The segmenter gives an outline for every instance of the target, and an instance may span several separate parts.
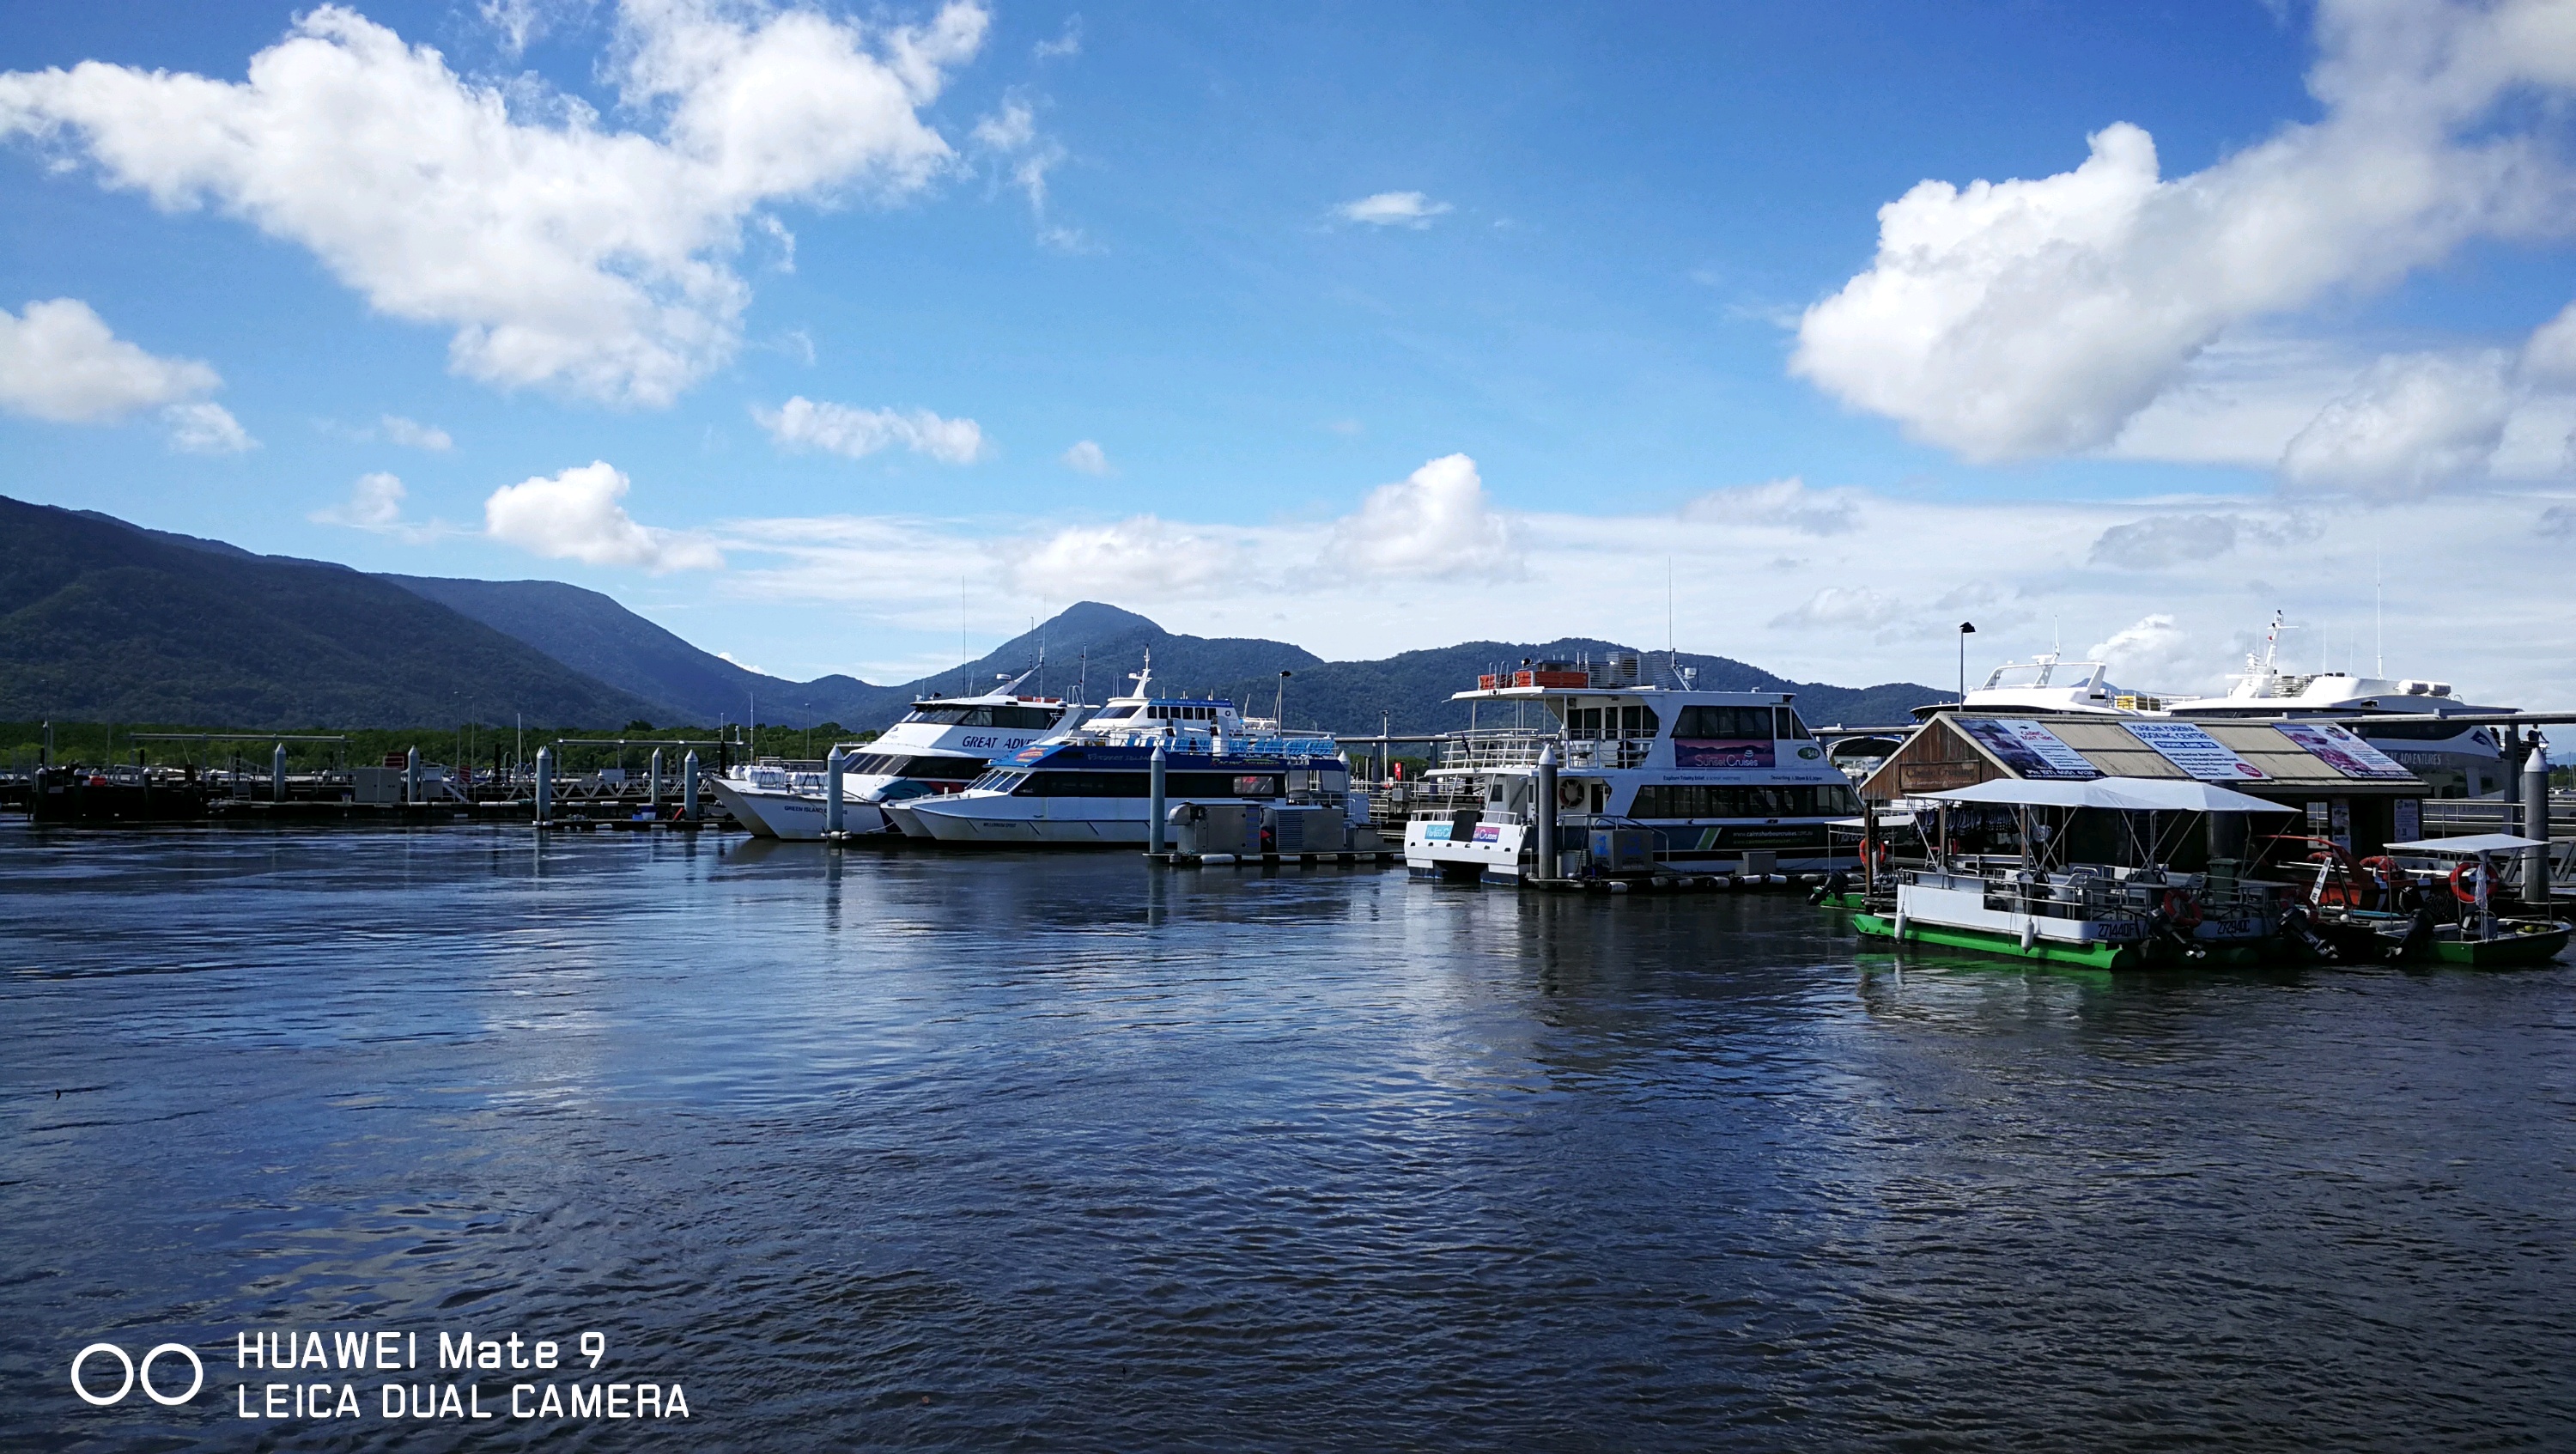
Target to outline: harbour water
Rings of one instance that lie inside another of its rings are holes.
[[[2100,974],[1871,951],[1797,898],[1524,896],[1348,870],[1162,872],[1128,854],[940,856],[643,834],[556,837],[519,830],[41,835],[0,828],[6,1171],[0,1190],[0,1360],[9,1444],[31,1448],[517,1448],[550,1434],[589,1447],[1078,1449],[1591,1448],[2472,1448],[2576,1443],[2576,970]],[[508,1415],[509,1372],[475,1374],[496,1421],[383,1419],[377,1389],[405,1375],[354,1375],[365,1416],[322,1423],[241,1418],[240,1330],[604,1334],[607,1377],[685,1387],[689,1419],[557,1427]],[[207,1392],[182,1408],[82,1405],[64,1379],[79,1348],[172,1341],[202,1350]]]

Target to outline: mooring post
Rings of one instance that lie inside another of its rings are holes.
[[[554,758],[550,747],[541,747],[536,759],[535,772],[535,824],[540,827],[547,826],[551,816]]]
[[[2546,919],[2552,893],[2550,835],[2549,794],[2549,763],[2545,744],[2534,735],[2524,772],[2522,786],[2523,812],[2523,837],[2539,840],[2544,846],[2525,850],[2522,898]]]
[[[287,794],[287,750],[281,742],[275,745],[272,757],[271,781],[272,803],[285,803]]]
[[[843,795],[844,761],[842,750],[836,746],[829,753],[826,770],[826,833],[837,835],[844,831],[845,815]]]
[[[682,769],[683,780],[681,785],[684,820],[694,823],[699,820],[699,787],[700,765],[696,752],[692,748],[685,757]]]
[[[421,778],[419,750],[416,745],[406,749],[405,770],[405,805],[416,806],[421,802]]]
[[[1164,748],[1159,743],[1153,748],[1149,762],[1149,806],[1148,853],[1156,855],[1166,853],[1166,822],[1167,768]]]
[[[39,768],[45,768],[53,765],[54,749],[54,731],[52,723],[48,720],[42,724],[42,739],[40,749]]]
[[[1535,836],[1534,875],[1538,881],[1557,879],[1557,764],[1552,745],[1543,747],[1536,768]]]
[[[649,805],[651,816],[657,819],[664,789],[664,754],[662,749],[656,747],[651,756],[649,783]]]

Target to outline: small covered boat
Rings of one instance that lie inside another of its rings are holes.
[[[2547,963],[2566,951],[2571,935],[2571,924],[2548,915],[2545,906],[2540,913],[2509,917],[2496,912],[2494,892],[2503,858],[2548,846],[2544,841],[2501,833],[2387,844],[2390,855],[2448,861],[2454,865],[2441,884],[2461,907],[2457,922],[2432,926],[2431,953],[2437,962],[2472,967],[2516,967]]]

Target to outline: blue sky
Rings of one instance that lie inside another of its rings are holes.
[[[606,591],[705,646],[780,674],[904,678],[954,659],[961,596],[976,649],[1084,596],[1142,609],[1177,630],[1280,636],[1333,656],[1576,632],[1661,643],[1668,567],[1680,644],[1827,681],[1945,680],[1957,619],[1979,619],[1981,655],[2103,647],[2141,688],[2210,687],[2277,606],[2312,661],[2371,668],[2373,556],[2384,559],[2387,669],[2538,704],[2576,699],[2565,635],[2576,387],[2565,103],[2576,82],[2576,13],[2564,3],[1588,7],[765,6],[516,4],[16,7],[0,17],[0,490],[271,550],[421,574],[562,578]],[[2461,580],[2514,581],[2461,631]]]

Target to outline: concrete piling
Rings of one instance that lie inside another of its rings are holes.
[[[662,749],[656,747],[651,756],[649,779],[649,805],[652,816],[658,819],[660,806],[664,792],[664,755]]]
[[[829,754],[826,767],[825,802],[826,832],[837,835],[844,831],[845,809],[843,794],[844,758],[841,748],[835,747]]]
[[[1537,880],[1552,880],[1558,877],[1557,764],[1553,746],[1543,747],[1536,766],[1534,817],[1535,850],[1532,874]]]
[[[535,823],[541,827],[546,826],[551,818],[554,758],[550,747],[544,747],[537,753],[535,768]]]
[[[1168,851],[1166,835],[1167,771],[1165,749],[1158,743],[1152,750],[1149,765],[1149,804],[1148,853],[1160,856]]]
[[[407,806],[417,806],[421,801],[421,762],[419,750],[416,745],[406,749],[404,776],[404,801]]]
[[[693,749],[686,754],[683,765],[681,786],[684,819],[693,823],[699,820],[699,787],[700,765],[697,753]]]
[[[287,796],[287,749],[280,743],[275,745],[272,757],[271,775],[272,803],[285,803]]]
[[[2523,836],[2547,843],[2550,837],[2549,790],[2549,764],[2546,749],[2535,735],[2524,770],[2522,784]],[[2550,849],[2544,846],[2525,850],[2522,899],[2546,912],[2552,894]]]

